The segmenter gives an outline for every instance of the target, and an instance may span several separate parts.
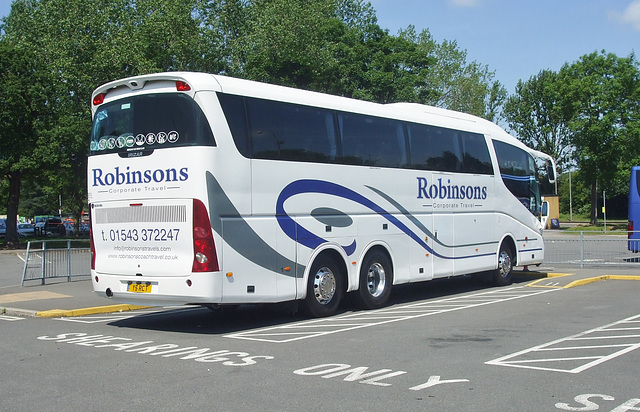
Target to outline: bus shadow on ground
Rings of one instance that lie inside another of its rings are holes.
[[[245,304],[229,308],[211,309],[197,306],[163,310],[151,313],[144,313],[127,318],[114,321],[107,324],[117,327],[172,332],[211,335],[220,335],[276,326],[281,326],[315,319],[305,313],[303,300],[271,304]],[[490,289],[495,287],[483,276],[459,276],[450,278],[394,286],[390,299],[385,308],[394,306],[446,298],[461,294]],[[365,311],[357,307],[353,294],[347,294],[336,316]],[[514,284],[531,281],[531,277],[521,277],[515,276]]]

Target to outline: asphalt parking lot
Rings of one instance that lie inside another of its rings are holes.
[[[631,269],[613,271],[593,268],[575,273],[557,270],[522,273],[511,286],[498,288],[465,276],[397,287],[388,306],[377,311],[360,311],[347,307],[334,317],[312,320],[294,312],[291,305],[246,305],[234,312],[221,314],[197,307],[151,308],[121,311],[109,300],[93,293],[89,279],[0,288],[1,307],[13,307],[0,317],[4,383],[0,390],[6,410],[29,410],[51,408],[58,410],[100,410],[106,405],[115,410],[176,410],[184,407],[220,410],[462,410],[501,410],[538,411],[561,410],[638,410],[640,406],[639,377],[640,349],[640,284]],[[27,386],[40,389],[24,391]]]

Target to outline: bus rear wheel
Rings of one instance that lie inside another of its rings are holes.
[[[390,296],[393,279],[393,269],[389,258],[386,253],[380,250],[374,250],[367,254],[363,262],[360,272],[359,287],[357,296],[359,305],[366,309],[376,309],[384,306],[387,302]]]
[[[514,253],[512,249],[509,245],[503,243],[500,248],[498,256],[498,268],[494,272],[494,283],[498,286],[504,286],[512,284],[512,276],[514,265]]]
[[[328,255],[321,255],[312,265],[307,284],[307,293],[305,301],[307,312],[314,317],[323,317],[333,315],[337,310],[344,293],[343,278],[344,271],[334,258]]]

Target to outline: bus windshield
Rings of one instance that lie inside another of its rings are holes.
[[[533,214],[537,216],[541,209],[541,198],[539,184],[537,180],[537,169],[534,158],[526,151],[512,145],[499,141],[494,141],[494,146],[498,160],[501,175],[505,185],[514,196]]]
[[[105,104],[99,108],[95,115],[90,144],[90,155],[109,153],[117,153],[132,154],[144,151],[168,147],[201,145],[208,146],[215,146],[215,142],[206,118],[197,104],[189,97],[179,93],[164,93],[133,96]]]

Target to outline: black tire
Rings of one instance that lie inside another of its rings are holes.
[[[373,250],[367,254],[364,260],[360,271],[359,282],[359,287],[357,295],[359,306],[365,309],[376,309],[385,305],[390,297],[393,280],[393,270],[391,262],[387,254],[380,250]]]
[[[344,268],[332,257],[325,254],[317,258],[313,264],[310,271],[307,286],[307,292],[305,302],[307,311],[311,316],[318,317],[323,317],[330,316],[336,313],[344,294]]]
[[[493,278],[494,282],[497,286],[506,286],[512,284],[512,277],[514,265],[514,253],[511,247],[507,244],[503,243],[500,248],[498,256],[498,268],[494,272]]]

